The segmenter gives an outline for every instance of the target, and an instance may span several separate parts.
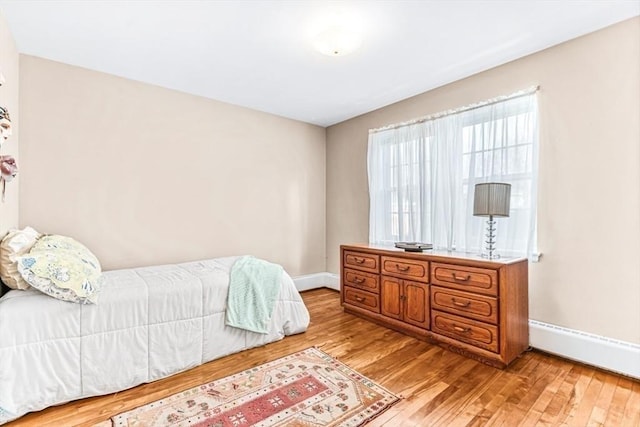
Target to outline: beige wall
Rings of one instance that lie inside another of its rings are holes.
[[[368,238],[368,192],[366,158],[368,129],[399,122],[501,95],[538,84],[541,116],[539,202],[539,247],[544,254],[541,262],[530,264],[530,318],[540,321],[640,344],[640,17],[619,24],[336,125],[327,129],[327,265],[330,272],[339,270],[339,245],[343,243],[366,242]]]
[[[73,235],[96,251],[106,269],[250,253],[281,263],[294,275],[324,271],[339,271],[338,247],[341,243],[366,242],[368,234],[368,194],[366,170],[367,130],[456,107],[540,84],[541,134],[539,204],[539,241],[543,259],[530,267],[530,314],[532,319],[640,344],[640,61],[640,17],[625,22],[328,128],[326,132],[320,128],[262,113],[29,56],[21,56],[20,84],[21,138],[20,225],[31,225],[45,232]],[[1,40],[7,40],[4,22],[0,21]],[[9,83],[11,73],[2,63]]]
[[[21,153],[20,224],[32,226],[42,232],[70,235],[84,243],[97,254],[106,269],[177,262],[229,255],[252,254],[281,264],[293,275],[325,271],[325,130],[320,127],[39,58],[21,55],[20,106],[22,118]]]
[[[8,109],[11,117],[13,134],[8,140],[2,143],[0,154],[4,155],[9,154],[13,156],[21,167],[18,151],[19,131],[19,55],[13,38],[4,17],[0,11],[0,69],[6,81],[4,85],[0,87],[0,105]],[[18,226],[18,201],[20,174],[19,176],[6,185],[5,202],[0,202],[0,236],[4,235],[7,230]]]

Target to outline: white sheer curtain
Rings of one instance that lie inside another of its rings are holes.
[[[525,92],[417,120],[413,122],[370,131],[368,154],[368,170],[370,194],[370,243],[387,245],[397,241],[415,241],[434,244],[436,248],[477,253],[481,253],[486,219],[472,216],[474,187],[476,183],[496,181],[512,183],[511,210],[509,218],[498,219],[496,244],[498,252],[504,255],[528,255],[535,258],[537,252],[536,235],[537,152],[538,146],[537,97],[534,88]]]

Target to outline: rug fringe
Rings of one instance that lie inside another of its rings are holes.
[[[363,420],[359,425],[360,426],[361,426],[370,422],[379,417],[390,409],[396,404],[398,403],[400,399],[397,400],[390,404],[379,412]]]

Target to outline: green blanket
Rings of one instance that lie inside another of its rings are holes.
[[[264,334],[268,333],[268,327],[280,289],[283,269],[280,265],[270,263],[251,256],[245,256],[236,260],[231,269],[226,314],[226,325]]]

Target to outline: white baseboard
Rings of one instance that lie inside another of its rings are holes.
[[[294,277],[293,280],[299,292],[324,287],[340,291],[340,286],[339,275],[325,272],[326,273],[317,273]]]
[[[553,354],[635,378],[640,379],[640,345],[557,326],[529,319],[530,333],[530,345],[535,348]]]

